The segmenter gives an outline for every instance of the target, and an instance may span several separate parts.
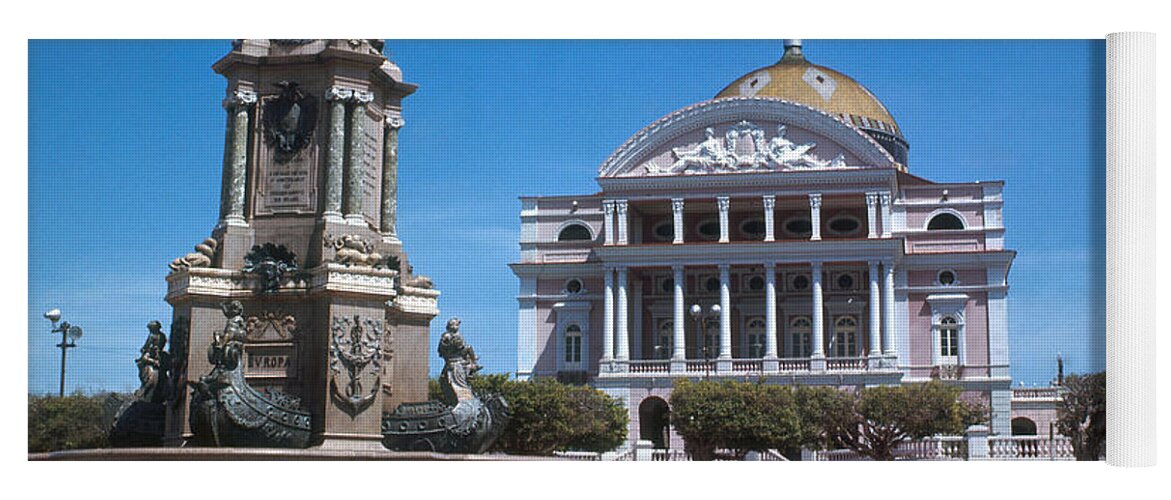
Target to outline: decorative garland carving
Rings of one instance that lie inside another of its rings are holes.
[[[330,382],[331,395],[336,405],[353,418],[366,409],[373,403],[381,386],[382,357],[381,346],[383,331],[382,321],[368,318],[363,319],[356,315],[351,318],[347,317],[334,318],[332,324],[332,341],[330,351],[330,367],[333,375]],[[345,381],[338,380],[345,376]]]
[[[266,243],[262,246],[253,246],[250,252],[244,257],[245,265],[242,270],[246,273],[257,274],[261,279],[259,293],[273,293],[279,289],[281,277],[287,273],[293,273],[298,270],[295,253],[291,252],[283,245],[278,246],[271,243]]]
[[[246,338],[251,341],[263,340],[267,333],[271,331],[280,339],[292,339],[297,325],[296,319],[291,313],[272,311],[265,311],[258,315],[248,317],[245,321]]]

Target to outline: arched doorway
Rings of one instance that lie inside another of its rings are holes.
[[[643,400],[639,407],[640,440],[651,441],[655,449],[669,449],[669,407],[666,401],[656,396],[652,396]]]
[[[1037,435],[1037,427],[1034,421],[1025,417],[1016,417],[1011,420],[1011,433],[1015,436],[1019,435],[1028,436],[1033,436]]]

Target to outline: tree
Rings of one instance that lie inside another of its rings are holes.
[[[809,434],[804,427],[793,390],[787,386],[728,381],[718,382],[707,381],[693,382],[686,379],[677,379],[671,397],[671,423],[684,439],[687,451],[693,460],[714,460],[718,449],[732,449],[737,458],[743,458],[748,451],[764,451],[770,449],[788,449],[800,445]]]
[[[1070,437],[1076,460],[1083,461],[1096,461],[1105,453],[1106,435],[1106,376],[1105,371],[1088,375],[1069,375],[1064,378],[1062,400],[1058,407],[1057,428],[1061,434]]]
[[[829,399],[823,402],[834,411],[822,413],[820,420],[824,438],[833,446],[852,450],[874,460],[894,460],[894,450],[900,442],[942,434],[960,434],[970,425],[982,422],[985,412],[981,405],[966,403],[960,399],[960,388],[935,381],[908,385],[869,387],[853,392],[841,392],[843,400]]]
[[[77,449],[104,448],[109,446],[107,435],[111,419],[105,402],[109,396],[104,394],[91,396],[76,393],[66,397],[28,395],[28,449],[29,453]]]
[[[508,404],[511,417],[510,421],[492,447],[490,451],[530,455],[549,455],[556,451],[574,450],[600,452],[613,450],[624,442],[627,434],[628,414],[622,402],[590,387],[564,384],[550,378],[540,378],[523,382],[510,379],[506,373],[471,377],[470,382],[475,392],[483,397],[493,394],[501,394]],[[436,392],[438,384],[432,383],[430,392]]]

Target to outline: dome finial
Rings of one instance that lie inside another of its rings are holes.
[[[802,39],[783,39],[784,52],[780,62],[806,62],[802,52]]]

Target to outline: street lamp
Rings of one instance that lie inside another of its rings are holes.
[[[59,309],[54,308],[44,313],[44,318],[50,320],[53,326],[51,333],[62,333],[61,341],[57,346],[61,351],[61,363],[59,393],[60,398],[64,396],[65,374],[65,366],[67,349],[76,347],[76,342],[83,334],[82,329],[76,325],[72,325],[66,321],[57,324],[61,317],[61,313]]]
[[[705,380],[710,376],[710,356],[708,347],[706,342],[707,336],[707,331],[710,321],[719,318],[722,311],[720,305],[716,304],[712,305],[709,312],[705,313],[702,307],[698,304],[693,304],[690,310],[691,314],[695,321],[697,326],[696,331],[699,338],[696,344],[698,348],[702,349],[702,353],[704,362]]]

